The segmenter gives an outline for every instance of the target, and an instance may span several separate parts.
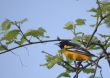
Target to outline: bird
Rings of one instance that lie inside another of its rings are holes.
[[[97,66],[99,68],[101,68],[101,66],[100,66],[93,61],[92,58],[93,57],[97,57],[97,56],[91,53],[87,50],[79,45],[75,43],[73,43],[67,40],[61,40],[58,44],[58,45],[61,49],[62,50],[63,48],[63,53],[66,57],[67,59],[71,60],[78,61],[78,65],[79,63],[83,68],[83,65],[81,63],[84,61],[89,61],[93,64]]]
[[[75,60],[79,61],[77,60],[82,61],[87,61],[92,59],[92,57],[97,57],[95,55],[91,53],[87,50],[79,45],[75,43],[73,43],[67,40],[62,40],[59,44],[58,46],[62,49],[64,49],[64,52],[63,52],[66,57],[71,60]]]

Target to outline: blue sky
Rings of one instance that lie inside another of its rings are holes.
[[[78,31],[83,31],[86,33],[92,33],[91,30],[92,30],[91,28],[89,29],[88,25],[96,21],[94,19],[90,17],[90,13],[87,12],[88,9],[96,6],[95,1],[96,0],[78,0],[80,1],[72,0],[0,0],[0,23],[1,23],[6,19],[14,20],[19,20],[25,18],[29,19],[27,20],[29,21],[25,23],[21,26],[24,31],[28,30],[29,29],[37,29],[38,27],[42,27],[46,29],[47,31],[47,35],[51,36],[50,37],[50,39],[56,39],[57,37],[58,36],[62,38],[72,38],[72,33],[63,29],[64,25],[69,21],[75,21],[75,19],[80,18],[84,18],[88,20],[86,26],[79,28],[78,27]],[[54,55],[55,54],[57,53],[58,47],[53,44],[55,43],[43,43],[45,44],[40,44],[36,45],[28,46],[29,56],[27,50],[24,48],[22,48],[14,50],[14,52],[20,56],[22,61],[25,66],[23,66],[21,65],[19,57],[16,56],[11,53],[10,52],[2,55],[0,55],[0,74],[1,78],[56,78],[58,74],[64,71],[65,70],[61,67],[56,65],[55,67],[49,70],[48,69],[44,67],[41,67],[38,65],[46,63],[45,62],[45,55],[41,53],[42,50],[46,51]],[[108,69],[107,63],[103,61],[104,62],[100,64],[103,65],[105,67],[103,71],[106,74],[102,74],[104,75],[104,78],[107,78],[108,73],[110,73],[110,70],[106,70]],[[85,78],[86,75],[82,75],[81,73],[81,78]],[[104,32],[103,28],[102,26],[101,32],[107,33],[109,32]]]

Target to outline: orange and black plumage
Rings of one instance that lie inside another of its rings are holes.
[[[65,49],[63,53],[64,53],[64,54],[68,59],[73,60],[85,61],[92,60],[90,59],[96,55],[90,53],[90,52],[79,45],[75,43],[73,43],[67,40],[63,40],[59,43],[59,47],[62,49]]]

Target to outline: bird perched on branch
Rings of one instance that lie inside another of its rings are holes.
[[[75,43],[70,42],[67,40],[62,40],[59,44],[59,46],[61,49],[65,49],[63,53],[64,53],[65,56],[69,59],[73,60],[77,60],[81,61],[85,60],[88,61],[86,60],[91,60],[92,57],[95,57],[95,55],[90,53],[90,52],[79,45]]]
[[[64,49],[63,53],[66,57],[68,59],[76,61],[81,61],[79,62],[86,61],[90,61],[94,63],[95,65],[96,63],[92,61],[92,57],[96,57],[94,54],[90,53],[90,52],[79,45],[75,43],[73,43],[67,40],[62,40],[59,44],[58,42],[58,46],[62,49]],[[97,66],[100,68],[101,68],[98,64]]]

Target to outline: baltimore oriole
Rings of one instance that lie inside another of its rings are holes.
[[[59,47],[62,49],[64,49],[64,52],[63,52],[66,57],[71,60],[80,61],[87,61],[93,59],[91,58],[96,56],[95,55],[90,53],[90,52],[82,47],[75,43],[73,43],[67,40],[63,40],[59,43]]]
[[[90,53],[90,52],[79,45],[75,43],[73,43],[67,40],[63,40],[59,43],[59,47],[62,49],[64,49],[63,53],[68,59],[76,61],[79,61],[79,64],[82,65],[81,62],[84,61],[89,61],[96,65],[97,67],[102,68],[92,60],[92,57],[98,57],[96,56],[95,55]]]

